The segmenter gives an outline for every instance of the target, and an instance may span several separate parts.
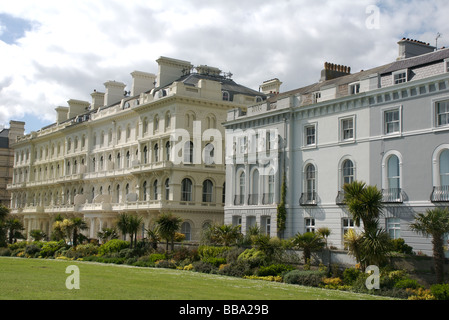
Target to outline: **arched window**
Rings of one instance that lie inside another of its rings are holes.
[[[117,155],[117,161],[116,166],[117,164],[117,169],[120,169],[121,167],[121,156],[119,152]]]
[[[259,172],[256,168],[256,170],[254,170],[252,174],[251,187],[251,192],[249,196],[249,204],[252,205],[256,205],[258,204],[259,188]]]
[[[191,240],[191,228],[190,223],[186,222],[183,222],[181,226],[181,233],[185,235],[185,240],[187,241]]]
[[[188,163],[192,164],[193,162],[194,145],[192,141],[187,141],[184,146],[184,163]]]
[[[170,194],[170,192],[169,179],[166,179],[165,182],[165,200],[169,200]]]
[[[400,175],[399,162],[399,158],[395,155],[391,155],[388,160],[387,168],[388,188],[389,189],[399,189],[400,187]]]
[[[267,197],[264,200],[264,204],[270,204],[274,203],[274,187],[275,179],[274,170],[271,170],[268,176],[268,192],[265,196]]]
[[[243,205],[246,191],[245,189],[246,187],[246,180],[245,173],[246,172],[242,171],[239,176],[237,182],[238,183],[237,187],[238,193],[235,198],[234,203],[235,201],[235,205]]]
[[[222,94],[222,100],[225,101],[230,101],[230,95],[228,91],[223,91]]]
[[[154,162],[158,162],[159,160],[159,149],[158,144],[155,144],[154,147]]]
[[[127,151],[126,156],[126,167],[129,168],[130,166],[130,153],[131,152]]]
[[[206,180],[203,182],[202,197],[202,202],[212,202],[213,196],[213,184],[211,180]]]
[[[192,201],[192,182],[190,179],[186,178],[182,180],[181,187],[181,201]]]
[[[148,149],[146,145],[143,150],[143,160],[144,164],[147,164],[148,162]]]
[[[120,185],[117,185],[116,190],[116,203],[120,203],[121,201],[121,196]]]
[[[439,164],[440,184],[442,186],[449,186],[449,150],[445,149],[440,155],[439,160]]]
[[[158,180],[155,180],[153,184],[153,198],[154,200],[158,200]]]
[[[206,165],[211,165],[215,163],[214,156],[214,145],[211,143],[207,143],[204,149],[204,161]]]
[[[354,180],[354,166],[352,161],[350,160],[345,160],[342,165],[342,185],[349,184],[353,182]]]
[[[169,111],[167,111],[165,115],[165,128],[170,128],[171,124],[171,115]]]
[[[142,191],[143,195],[142,196],[143,201],[147,201],[147,194],[148,190],[147,185],[147,181],[144,181]]]
[[[171,149],[170,141],[167,141],[165,145],[166,161],[170,161],[170,157]]]
[[[154,124],[154,132],[158,132],[159,128],[159,116],[157,115],[155,116],[153,122],[154,120],[153,126]]]
[[[315,201],[316,199],[316,170],[314,165],[312,164],[308,164],[305,171],[305,179],[306,199],[308,201]]]

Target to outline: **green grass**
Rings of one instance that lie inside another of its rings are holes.
[[[252,280],[168,269],[144,268],[74,261],[16,258],[0,257],[0,300],[75,300],[79,299],[86,300],[376,300],[384,298],[354,293],[284,284],[258,280]],[[68,265],[78,265],[80,273],[80,289],[74,289],[70,290],[66,288],[66,278],[71,275],[65,273]]]

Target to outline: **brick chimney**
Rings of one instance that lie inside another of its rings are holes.
[[[347,66],[334,64],[332,63],[326,62],[324,65],[324,70],[321,71],[321,81],[331,80],[340,77],[345,76],[350,74],[351,68]]]
[[[399,55],[397,59],[398,60],[400,60],[409,58],[421,55],[428,53],[434,52],[436,48],[427,43],[420,41],[407,38],[403,38],[398,42],[399,48]]]

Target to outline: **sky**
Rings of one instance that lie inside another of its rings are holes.
[[[157,74],[157,59],[162,56],[188,61],[195,65],[209,65],[233,74],[233,81],[256,90],[266,80],[277,78],[282,82],[281,91],[291,90],[317,82],[325,62],[350,66],[353,73],[394,61],[398,55],[397,42],[404,37],[418,40],[435,45],[438,32],[442,35],[438,40],[438,47],[449,46],[449,26],[447,22],[449,0],[384,0],[318,0],[314,1],[294,0],[226,0],[131,0],[127,1],[107,0],[22,0],[12,1],[0,0],[0,127],[9,127],[10,120],[25,121],[26,134],[56,122],[55,107],[66,106],[69,99],[90,101],[93,90],[104,92],[104,81],[115,80],[126,84],[129,91],[133,81],[130,73],[136,70]]]

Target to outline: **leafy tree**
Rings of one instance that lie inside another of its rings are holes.
[[[319,251],[323,249],[325,245],[324,239],[320,235],[316,233],[311,232],[307,232],[303,234],[297,233],[292,240],[293,245],[303,250],[304,260],[305,258],[305,263],[309,262],[311,257],[311,253],[315,251]]]
[[[176,216],[171,213],[162,213],[156,220],[157,225],[158,223],[159,232],[162,238],[166,240],[166,250],[168,253],[168,246],[169,240],[171,243],[171,250],[174,251],[174,240],[177,230],[179,230],[182,219]]]
[[[0,247],[6,247],[7,245],[7,231],[5,223],[5,221],[9,213],[9,209],[3,205],[0,205]]]
[[[438,283],[443,283],[444,279],[444,235],[449,232],[449,212],[448,208],[437,208],[428,210],[424,213],[416,213],[414,222],[410,224],[410,229],[417,233],[421,234],[427,237],[432,237],[433,253],[434,263],[435,265],[436,279]]]

